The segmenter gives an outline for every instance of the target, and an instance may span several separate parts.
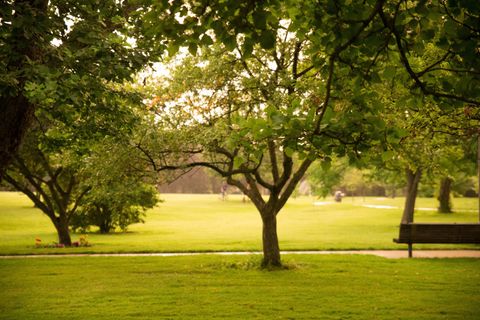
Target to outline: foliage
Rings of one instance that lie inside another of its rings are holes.
[[[349,0],[333,1],[326,0],[276,1],[254,3],[231,0],[217,2],[203,1],[175,1],[152,6],[148,0],[144,4],[138,31],[145,35],[140,39],[144,47],[156,48],[160,51],[167,49],[174,54],[180,46],[186,46],[192,54],[199,48],[220,41],[229,51],[239,47],[245,56],[249,56],[257,43],[264,49],[274,48],[277,41],[277,27],[281,21],[291,21],[290,29],[301,37],[309,37],[313,44],[307,54],[314,60],[316,69],[335,69],[343,65],[352,69],[353,84],[359,85],[363,79],[371,82],[396,81],[406,84],[412,94],[403,100],[413,108],[421,94],[432,97],[447,110],[465,104],[479,106],[479,93],[474,89],[478,86],[479,76],[477,58],[480,4],[470,1],[399,1],[373,0],[354,2]],[[478,109],[469,108],[471,116],[478,119]],[[388,61],[384,68],[374,68],[375,64]]]
[[[385,90],[377,90],[390,84],[400,84],[408,94],[401,95],[395,103],[395,109],[419,110],[418,117],[427,120],[432,105],[447,116],[461,112],[478,124],[480,103],[478,57],[480,4],[469,1],[409,1],[367,0],[362,2],[321,0],[247,2],[227,1],[115,1],[78,3],[65,0],[44,1],[9,1],[2,8],[0,67],[5,84],[1,104],[8,106],[2,118],[15,119],[0,126],[7,139],[0,153],[0,169],[4,167],[16,150],[35,110],[40,106],[65,123],[74,123],[69,115],[88,114],[108,116],[113,100],[121,94],[113,89],[112,82],[122,82],[146,63],[167,51],[171,57],[184,45],[191,54],[201,54],[213,63],[192,60],[180,68],[177,84],[166,88],[153,107],[175,100],[176,106],[166,106],[172,116],[151,117],[151,124],[164,132],[156,142],[139,143],[137,147],[157,171],[179,168],[185,170],[197,165],[208,167],[216,171],[242,190],[256,205],[264,221],[273,225],[277,215],[312,162],[318,157],[326,161],[333,155],[355,159],[375,146],[385,159],[393,157],[384,144],[398,144],[405,135],[404,126],[389,126],[386,119]],[[258,186],[268,189],[270,196],[265,202]],[[172,165],[166,153],[174,154],[179,163]],[[207,95],[195,95],[203,90],[214,93],[210,102]],[[421,139],[410,143],[410,147],[423,146]],[[478,125],[472,125],[470,134],[477,134]],[[151,138],[155,128],[145,134]],[[150,148],[158,154],[152,157]],[[279,254],[274,263],[280,264]]]
[[[81,160],[73,150],[67,150],[46,152],[42,145],[43,132],[41,128],[37,126],[36,130],[31,130],[27,136],[20,152],[14,158],[4,177],[6,182],[29,197],[42,212],[47,215],[57,230],[59,243],[68,247],[72,244],[68,229],[70,220],[77,210],[79,204],[86,194],[90,191],[91,187],[82,183],[89,175],[82,169]]]
[[[0,7],[1,18],[0,25],[0,103],[0,116],[10,120],[1,122],[0,131],[3,141],[0,147],[0,174],[4,170],[6,165],[16,152],[25,133],[32,124],[35,112],[41,109],[52,118],[65,123],[67,127],[77,128],[72,123],[77,114],[82,114],[87,122],[93,114],[99,117],[107,117],[112,114],[112,101],[123,94],[112,88],[112,83],[120,83],[130,79],[132,74],[142,68],[147,63],[150,51],[135,45],[133,30],[136,23],[135,6],[111,0],[98,2],[92,1],[82,2],[66,0],[56,0],[18,1],[6,0]],[[98,130],[92,125],[92,132],[100,133],[106,128],[98,124]]]
[[[480,104],[477,93],[470,84],[478,82],[478,67],[475,63],[478,27],[474,18],[480,7],[457,2],[424,2],[364,1],[360,2],[302,1],[269,2],[256,5],[234,4],[230,1],[212,4],[201,2],[178,2],[169,7],[168,14],[175,13],[187,38],[178,38],[170,53],[172,58],[183,40],[187,41],[189,53],[199,56],[181,61],[171,80],[158,85],[162,87],[152,100],[152,107],[158,114],[154,122],[162,136],[161,143],[143,147],[155,170],[186,169],[196,166],[204,166],[214,170],[243,191],[255,204],[266,226],[268,220],[271,224],[315,158],[328,162],[332,155],[349,157],[352,162],[374,146],[385,160],[393,156],[387,145],[403,146],[402,139],[409,133],[404,125],[390,122],[386,114],[394,108],[393,117],[412,117],[410,111],[420,109],[414,116],[427,121],[431,108],[438,108],[440,115],[466,111],[469,120],[478,118],[476,109],[464,107]],[[144,26],[157,36],[168,30],[153,25],[151,17],[161,15],[160,6],[147,15]],[[422,132],[423,138],[409,142],[403,147],[412,149],[421,147],[428,134]],[[389,85],[402,87],[402,93],[390,99]],[[269,190],[269,198],[264,201],[258,186]],[[178,163],[172,163],[164,154],[171,152]],[[469,82],[459,81],[458,74],[464,74]],[[453,34],[452,29],[466,35],[468,39]],[[175,142],[166,148],[165,143],[174,138]],[[179,143],[182,138],[188,143]]]
[[[308,180],[312,187],[312,191],[314,195],[325,198],[327,196],[332,194],[334,190],[332,189],[335,187],[339,187],[343,179],[348,166],[348,164],[340,159],[331,163],[327,162],[322,162],[318,161],[313,164],[310,168],[307,174]]]
[[[88,184],[91,189],[81,202],[77,213],[71,222],[72,229],[88,230],[90,226],[98,226],[101,233],[107,233],[118,228],[125,232],[129,224],[143,222],[143,216],[146,209],[153,208],[158,202],[157,192],[154,186],[155,178],[131,163],[135,159],[131,156],[132,148],[130,144],[131,136],[104,138],[101,144],[96,144],[92,146],[84,165],[84,169],[89,173],[89,177],[84,183]]]
[[[57,229],[60,243],[70,247],[72,243],[68,232],[72,222],[79,223],[77,215],[85,216],[85,210],[93,201],[111,210],[115,208],[115,223],[107,225],[107,231],[119,224],[125,229],[129,223],[137,221],[141,210],[131,207],[136,205],[150,207],[155,198],[153,190],[142,183],[152,183],[144,172],[130,170],[129,144],[133,131],[139,120],[135,110],[135,99],[130,99],[129,87],[124,87],[125,94],[112,96],[112,101],[106,95],[104,103],[108,101],[116,106],[116,112],[110,115],[102,113],[83,114],[80,110],[70,110],[68,122],[52,116],[53,114],[42,109],[37,109],[35,127],[29,131],[24,144],[5,174],[5,180],[18,190],[26,194],[51,220]],[[123,195],[123,202],[115,203],[115,194]],[[127,186],[132,188],[130,193],[121,190]],[[113,197],[107,201],[105,197]]]
[[[158,200],[156,191],[154,187],[132,179],[132,177],[113,176],[116,181],[107,184],[103,187],[95,186],[89,194],[85,198],[76,215],[72,218],[71,225],[72,229],[86,231],[92,226],[98,226],[101,233],[107,233],[113,231],[117,228],[125,232],[129,225],[135,223],[144,222],[144,214],[146,210],[155,206]]]
[[[315,41],[295,32],[295,27],[287,22],[280,22],[276,27],[276,45],[268,51],[256,45],[246,57],[240,46],[232,53],[224,46],[219,45],[203,50],[197,57],[186,57],[173,68],[171,79],[165,80],[160,79],[151,101],[151,110],[157,114],[148,127],[155,131],[145,137],[140,148],[155,170],[187,169],[197,166],[203,166],[211,169],[227,179],[228,183],[237,187],[252,200],[264,221],[273,222],[310,165],[317,157],[329,163],[331,155],[357,157],[359,153],[368,149],[370,143],[383,137],[380,133],[384,129],[374,124],[380,120],[381,106],[375,102],[378,97],[365,92],[362,101],[350,101],[351,92],[346,92],[343,98],[332,97],[330,90],[343,88],[344,82],[333,82],[333,74],[327,70],[316,68],[314,60],[308,55]],[[262,198],[260,187],[268,190],[269,199]],[[324,79],[331,77],[326,85]]]

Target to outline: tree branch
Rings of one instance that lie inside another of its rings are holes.
[[[27,180],[43,198],[45,202],[45,205],[53,212],[54,212],[54,208],[53,204],[50,199],[50,197],[46,194],[41,185],[41,184],[37,183],[33,177],[34,177],[34,175],[29,169],[20,157],[17,155],[18,156],[14,156],[14,161],[13,165],[17,168],[19,169],[20,173],[23,177],[27,179]],[[24,188],[24,190],[29,190],[26,188]]]
[[[273,182],[275,184],[278,182],[279,178],[279,173],[277,160],[276,153],[275,143],[273,140],[269,139],[267,143],[268,147],[268,150],[272,168],[271,167],[272,172]]]
[[[313,161],[313,160],[308,159],[308,158],[304,160],[299,169],[295,172],[293,176],[289,181],[286,187],[280,197],[277,212],[277,214],[280,210],[285,204],[295,189],[297,185],[302,178],[305,174],[310,165],[314,162]]]
[[[391,31],[394,36],[398,50],[400,55],[400,59],[405,69],[415,83],[425,95],[429,95],[434,96],[439,98],[443,98],[455,100],[472,104],[480,107],[480,101],[473,100],[465,97],[441,92],[437,92],[428,88],[427,88],[426,84],[422,82],[417,74],[412,68],[408,59],[405,48],[403,47],[401,35],[395,26],[395,18],[389,18],[385,13],[382,8],[380,11],[380,16],[385,26]]]
[[[423,76],[426,73],[430,71],[436,66],[446,60],[451,53],[450,51],[447,51],[445,55],[437,61],[423,70],[424,71],[417,72],[416,74],[419,78]]]
[[[27,188],[18,183],[18,181],[17,181],[7,173],[5,173],[3,177],[7,183],[11,185],[17,190],[25,194],[29,198],[30,198],[35,205],[51,219],[56,219],[55,215],[52,211],[46,204],[42,202],[40,198],[35,195],[34,193]]]

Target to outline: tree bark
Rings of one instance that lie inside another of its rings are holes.
[[[35,34],[39,32],[38,21],[45,19],[49,1],[47,0],[20,0],[14,2],[13,23],[8,24],[7,29],[7,37],[1,39],[4,43],[11,51],[11,54],[5,62],[7,69],[21,71],[16,79],[17,84],[8,88],[9,93],[0,95],[0,182],[6,168],[11,162],[18,150],[26,132],[29,128],[32,121],[35,107],[26,97],[24,91],[24,86],[28,79],[25,75],[25,66],[29,66],[33,61],[37,63],[43,55],[42,46],[46,44],[45,39]]]
[[[2,142],[0,145],[0,179],[2,178],[4,170],[11,161],[13,157],[17,152],[26,131],[30,126],[33,115],[34,108],[32,104],[27,101],[25,97],[21,96],[13,98],[0,98],[0,118],[5,120],[1,121],[0,130],[0,135]]]
[[[55,227],[57,231],[59,242],[59,244],[62,244],[66,246],[70,246],[73,244],[72,243],[69,231],[69,223],[65,219],[57,218],[57,220],[55,224]]]
[[[103,211],[98,213],[100,216],[100,220],[98,225],[100,233],[105,234],[109,233],[113,228],[111,218],[108,216],[111,215],[111,212],[108,212]]]
[[[262,213],[263,229],[262,235],[263,243],[263,256],[262,267],[279,267],[282,265],[280,255],[280,251],[277,232],[277,223],[276,216],[275,212],[270,212],[266,213]]]
[[[422,172],[420,168],[417,168],[416,171],[413,171],[409,168],[406,169],[407,183],[406,197],[405,204],[401,223],[412,223],[414,219],[414,215],[415,203],[417,195],[418,189],[418,184],[419,184]]]
[[[440,187],[439,196],[438,194],[439,205],[438,212],[441,213],[452,213],[451,202],[450,194],[451,190],[452,179],[448,177],[446,177],[441,180]]]

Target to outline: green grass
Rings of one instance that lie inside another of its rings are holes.
[[[338,256],[292,255],[284,257],[291,269],[271,272],[257,269],[259,256],[216,256],[207,255],[183,257],[87,257],[64,258],[0,259],[0,319],[173,319],[463,319],[477,319],[480,312],[480,259],[437,259],[391,260],[370,256]]]
[[[166,201],[147,213],[146,224],[137,224],[130,227],[129,232],[106,235],[92,233],[87,236],[94,246],[87,248],[49,249],[36,249],[33,244],[36,237],[41,238],[44,244],[57,240],[55,231],[49,219],[37,209],[33,208],[32,203],[25,197],[17,193],[1,192],[0,197],[0,254],[22,254],[100,252],[204,251],[239,250],[259,250],[261,246],[261,221],[258,213],[251,203],[243,203],[240,196],[230,196],[228,201],[222,202],[217,195],[183,195],[166,194],[161,197]],[[406,246],[393,243],[392,238],[397,237],[403,199],[355,198],[345,198],[342,203],[331,203],[319,206],[313,206],[314,198],[300,197],[289,202],[279,215],[278,228],[281,250],[402,249]],[[417,211],[416,221],[441,221],[478,222],[477,199],[454,199],[454,208],[457,212],[453,214],[439,214],[434,211]],[[453,246],[449,245],[417,245],[416,248],[479,248],[472,245]],[[435,199],[419,199],[416,206],[433,208],[437,205]],[[379,209],[362,207],[366,204],[397,205],[399,209]],[[72,234],[73,240],[79,239],[79,234]]]
[[[0,319],[287,319],[477,319],[480,312],[480,259],[410,259],[392,260],[371,256],[351,255],[284,255],[283,260],[290,269],[271,272],[259,269],[260,256],[230,256],[203,255],[176,257],[69,257],[0,259]],[[39,237],[45,242],[56,241],[56,235],[50,221],[24,197],[16,193],[0,193],[0,254],[90,252],[239,250],[256,250],[260,248],[261,221],[251,203],[243,203],[240,197],[231,196],[227,202],[220,201],[216,195],[163,195],[165,202],[148,213],[146,223],[132,226],[130,232],[110,235],[88,234],[93,246],[89,248],[34,249],[34,238]],[[396,249],[404,247],[391,243],[396,234],[402,209],[376,209],[362,207],[364,203],[401,206],[402,199],[347,199],[343,202],[314,206],[312,197],[291,200],[279,217],[279,233],[282,249]],[[456,214],[440,215],[431,211],[418,211],[417,221],[477,221],[476,199],[455,199]],[[433,199],[419,199],[418,207],[435,207]]]

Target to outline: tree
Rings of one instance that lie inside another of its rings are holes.
[[[105,139],[95,144],[88,144],[88,152],[79,154],[77,149],[59,148],[50,144],[49,137],[41,130],[36,129],[29,132],[20,151],[15,157],[4,175],[5,181],[21,192],[28,196],[39,209],[49,217],[56,229],[60,244],[71,246],[70,228],[87,230],[89,225],[97,225],[102,233],[111,231],[117,227],[125,231],[130,224],[142,221],[141,217],[146,209],[154,207],[158,201],[156,189],[152,186],[152,178],[147,176],[141,171],[131,170],[129,154],[131,150],[117,139]],[[52,128],[47,132],[52,133]]]
[[[313,161],[318,158],[330,161],[329,154],[349,155],[353,157],[368,147],[367,141],[381,137],[373,122],[378,121],[379,109],[371,108],[364,101],[375,101],[375,95],[367,93],[353,103],[344,98],[331,97],[331,89],[340,90],[341,86],[333,84],[333,79],[329,80],[325,89],[325,74],[315,69],[307,55],[312,45],[310,41],[291,32],[287,24],[279,24],[276,46],[268,50],[257,47],[248,53],[249,59],[241,48],[231,54],[222,46],[205,49],[202,55],[184,59],[172,73],[172,79],[157,84],[156,96],[152,99],[150,107],[156,114],[138,145],[139,150],[156,171],[181,169],[186,170],[198,166],[210,168],[225,178],[228,183],[239,188],[255,205],[260,214],[263,224],[263,238],[264,265],[277,266],[281,264],[276,224],[278,214]],[[262,196],[261,187],[269,192],[266,199]]]
[[[334,70],[336,64],[345,64],[374,80],[379,71],[372,72],[371,68],[388,52],[390,60],[399,62],[405,72],[405,83],[412,84],[411,91],[433,97],[446,105],[479,107],[480,103],[478,90],[479,76],[478,64],[479,30],[478,20],[480,5],[474,1],[453,0],[425,1],[403,1],[371,0],[361,2],[321,0],[250,2],[232,0],[211,2],[207,0],[189,0],[154,3],[150,1],[123,1],[81,2],[66,0],[7,0],[1,7],[0,47],[1,97],[1,118],[10,120],[2,123],[0,132],[3,142],[0,149],[0,173],[17,149],[37,107],[38,92],[32,92],[31,88],[44,85],[51,90],[54,86],[70,91],[74,88],[98,93],[106,82],[126,79],[146,62],[155,60],[163,51],[176,52],[180,46],[187,46],[193,54],[202,46],[220,42],[232,51],[240,43],[246,55],[256,43],[267,49],[274,47],[277,24],[282,20],[289,20],[298,34],[309,34],[313,44],[310,54],[315,57],[316,67]],[[428,65],[419,66],[417,58],[430,45],[438,47],[438,54],[430,60]],[[479,119],[480,113],[477,108],[471,108],[472,117]],[[390,75],[392,68],[386,68],[383,74]],[[243,35],[245,40],[238,42],[238,35]]]
[[[471,137],[465,136],[465,131],[462,136],[450,136],[447,140],[451,147],[444,151],[439,163],[440,167],[439,173],[440,179],[440,185],[437,199],[439,202],[438,213],[452,213],[451,194],[456,182],[461,182],[462,178],[464,181],[466,177],[475,175],[475,147],[476,141],[472,141]]]
[[[48,110],[45,105],[47,101],[60,108],[70,107],[47,96],[35,113],[35,126],[28,133],[19,153],[13,156],[13,161],[4,174],[5,181],[28,196],[40,210],[50,218],[57,231],[60,243],[67,246],[71,245],[69,230],[73,218],[90,205],[88,199],[99,200],[107,196],[115,197],[116,192],[123,196],[124,203],[131,205],[122,212],[131,216],[136,213],[136,209],[130,206],[137,204],[148,208],[155,199],[151,189],[141,184],[153,181],[141,170],[130,170],[131,158],[127,158],[131,149],[130,142],[133,133],[140,119],[137,113],[138,98],[128,85],[120,87],[109,86],[101,98],[88,100],[83,108],[72,108],[63,118],[54,110]],[[130,196],[137,200],[128,199],[128,193],[121,190],[126,188],[125,183],[132,187]],[[119,218],[126,227],[127,220],[124,215]],[[88,112],[84,109],[96,110],[98,107],[102,112]],[[113,207],[117,202],[111,198],[109,204]],[[146,194],[152,195],[149,200]]]
[[[47,152],[40,147],[41,131],[38,127],[28,133],[21,150],[14,158],[9,168],[4,175],[5,181],[21,192],[28,196],[32,201],[52,222],[57,232],[59,243],[68,246],[72,245],[69,229],[71,217],[75,215],[82,200],[92,187],[82,183],[86,173],[81,169],[75,154],[66,151],[53,153]]]
[[[247,88],[242,81],[230,82],[230,94],[222,97],[225,107],[233,95],[243,108],[250,104],[250,110],[242,112],[238,103],[206,115],[201,108],[184,112],[166,105],[165,109],[176,113],[176,118],[163,122],[164,143],[168,136],[177,139],[191,135],[208,137],[189,143],[190,149],[176,160],[183,160],[183,165],[173,165],[166,160],[165,151],[154,166],[158,170],[205,165],[226,177],[243,174],[243,180],[229,180],[236,185],[244,184],[243,188],[256,203],[265,225],[274,225],[273,219],[290,194],[290,190],[317,156],[326,158],[333,153],[355,157],[368,144],[361,141],[378,140],[377,132],[385,128],[385,123],[377,114],[382,111],[381,99],[371,89],[373,84],[387,84],[392,81],[405,84],[412,98],[403,100],[404,104],[397,107],[415,109],[419,98],[434,102],[446,110],[480,105],[478,94],[469,83],[478,84],[478,67],[475,62],[478,29],[475,18],[479,9],[477,5],[468,5],[458,2],[388,1],[379,0],[357,3],[342,1],[291,1],[254,4],[231,1],[211,4],[203,1],[178,3],[169,13],[178,13],[186,34],[195,35],[196,41],[189,38],[188,49],[193,54],[204,45],[221,42],[227,51],[237,50],[244,78],[250,73],[250,86],[260,90],[242,102],[240,98],[237,82]],[[228,74],[219,79],[202,68],[201,72],[191,69],[184,77],[183,86],[197,87],[197,93],[207,88],[213,92],[219,91],[214,85],[199,86],[188,78],[203,72],[203,81],[209,80],[221,87],[227,87]],[[268,245],[276,242],[276,234],[264,235],[264,264],[279,265],[278,245]],[[224,133],[199,132],[199,127],[217,126],[217,118],[229,119],[223,125]],[[224,152],[205,159],[206,148],[216,139]],[[209,105],[205,98],[196,98],[183,96],[183,106],[200,104]],[[278,30],[286,30],[294,35],[287,54],[282,56],[282,49],[291,38],[279,36]],[[258,184],[270,190],[270,197],[265,201],[256,191]],[[235,72],[237,65],[231,62],[226,64],[217,56],[215,63]],[[304,87],[316,87],[315,94],[300,95]],[[153,20],[146,17],[145,26],[156,34]],[[435,49],[429,60],[423,58],[424,50],[431,47]],[[181,95],[159,98],[161,104],[167,100],[176,101]],[[161,9],[154,8],[151,13],[152,18],[158,16]],[[457,74],[464,74],[469,80],[460,82]],[[172,131],[173,124],[183,129],[182,133]],[[332,146],[325,143],[329,138],[339,143]],[[268,53],[258,54],[257,43]],[[173,52],[180,46],[183,39],[179,37]],[[210,105],[218,101],[219,95],[212,97]],[[478,117],[477,109],[472,109],[472,118]],[[236,141],[230,145],[225,148],[224,141]],[[260,169],[267,161],[272,167]],[[267,180],[259,172],[269,172]],[[467,37],[458,37],[458,32],[466,33]],[[196,160],[184,154],[196,154]],[[340,114],[345,115],[341,120],[335,117]],[[304,80],[311,77],[309,85]],[[153,164],[155,159],[146,157]]]
[[[133,159],[130,155],[131,147],[123,145],[117,140],[112,141],[104,141],[93,150],[93,154],[89,155],[89,160],[84,169],[91,175],[85,183],[89,184],[90,190],[82,200],[76,213],[72,218],[71,223],[72,229],[88,230],[92,226],[98,226],[100,233],[108,233],[118,228],[125,232],[130,224],[144,222],[143,218],[146,210],[154,207],[159,202],[158,193],[153,183],[155,178],[147,176],[143,171],[132,170],[130,163]]]
[[[106,1],[36,0],[5,0],[0,7],[0,117],[5,120],[0,123],[0,180],[4,170],[18,149],[24,136],[31,124],[37,109],[43,108],[58,120],[68,120],[72,110],[91,109],[87,112],[102,112],[101,101],[105,95],[111,95],[112,91],[109,85],[131,79],[131,75],[142,68],[153,54],[146,48],[133,45],[135,37],[134,31],[138,16],[134,13],[138,6],[131,5],[128,1],[121,2],[110,0]]]
[[[480,119],[478,48],[480,4],[470,1],[406,1],[368,0],[360,2],[323,0],[246,2],[232,0],[213,2],[206,0],[162,2],[154,5],[150,2],[107,1],[99,9],[92,3],[81,5],[67,1],[38,1],[11,1],[1,10],[6,22],[2,32],[2,71],[12,98],[2,98],[9,108],[4,117],[19,119],[14,131],[4,130],[8,142],[1,156],[4,163],[13,154],[24,130],[33,109],[48,97],[72,102],[53,109],[58,117],[68,117],[70,110],[81,104],[69,97],[72,91],[91,92],[93,97],[100,97],[108,83],[125,79],[152,55],[167,51],[174,53],[184,44],[193,55],[200,47],[222,43],[227,51],[237,50],[246,76],[248,69],[254,67],[251,77],[261,84],[250,98],[258,100],[255,107],[247,112],[232,112],[231,123],[225,123],[221,139],[238,142],[239,152],[221,154],[233,167],[226,172],[244,174],[244,182],[261,205],[264,200],[252,190],[257,183],[271,190],[271,201],[259,206],[271,212],[265,215],[271,223],[300,178],[316,156],[327,158],[332,153],[355,156],[368,147],[365,141],[377,140],[377,134],[385,123],[378,115],[382,110],[381,99],[371,89],[374,83],[397,81],[407,86],[412,99],[404,99],[405,107],[416,108],[416,99],[425,98],[447,111],[464,108],[472,119]],[[259,162],[271,162],[270,181],[255,176]],[[168,138],[178,139],[187,136],[187,132],[198,134],[191,127],[198,119],[193,118],[182,134],[174,133]],[[265,264],[281,264],[273,244]],[[278,30],[286,30],[295,36],[288,50],[282,49],[290,39],[279,36]],[[59,50],[52,48],[51,41],[55,37],[62,40]],[[184,124],[194,113],[186,112],[177,124]],[[256,134],[254,146],[249,144],[249,131]],[[256,45],[271,52],[258,55]],[[423,53],[432,48],[434,53],[426,60]],[[30,34],[40,35],[33,42],[26,41]],[[71,32],[65,22],[70,19],[74,23]],[[127,46],[129,37],[136,40],[135,45]],[[246,115],[258,115],[259,120],[250,120]],[[206,118],[213,120],[217,115],[213,113]],[[263,101],[272,101],[263,109]],[[273,235],[267,242],[276,242]],[[205,162],[198,158],[192,163]]]
[[[405,193],[406,197],[402,221],[406,223],[413,222],[416,197],[419,191],[419,184],[426,179],[433,185],[435,180],[434,176],[441,176],[443,181],[448,176],[447,188],[440,191],[439,200],[443,200],[443,205],[450,210],[450,186],[456,170],[462,171],[461,165],[464,152],[460,143],[464,134],[470,130],[469,119],[461,112],[444,114],[439,107],[428,103],[424,105],[418,104],[423,107],[418,110],[409,110],[405,113],[397,113],[392,109],[391,115],[388,119],[389,126],[401,128],[403,132],[399,137],[389,136],[388,141],[388,150],[371,155],[370,159],[373,164],[380,167],[380,172],[385,170],[405,175],[406,186]],[[424,116],[424,110],[428,110],[428,117]],[[433,188],[431,196],[433,196]]]
[[[101,189],[94,188],[83,200],[77,212],[72,218],[71,225],[74,230],[78,229],[84,231],[89,230],[90,226],[98,226],[100,233],[108,233],[118,228],[125,232],[130,224],[144,222],[143,217],[146,210],[154,207],[158,202],[156,189],[152,186],[134,181],[124,181],[114,184],[110,184]]]

